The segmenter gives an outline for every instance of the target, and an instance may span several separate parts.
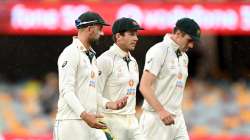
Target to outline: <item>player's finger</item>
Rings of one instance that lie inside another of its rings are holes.
[[[97,122],[94,126],[96,127],[94,128],[101,129],[107,128],[107,127],[105,123],[103,123]]]
[[[174,121],[172,117],[170,116],[169,116],[165,118],[164,121],[165,125],[169,125],[174,124]]]
[[[96,114],[95,117],[98,118],[103,118],[105,117],[100,114]]]
[[[119,109],[120,109],[124,106],[122,102],[118,102],[117,106],[118,108]]]
[[[175,123],[174,119],[171,117],[169,121],[170,123],[170,125]]]

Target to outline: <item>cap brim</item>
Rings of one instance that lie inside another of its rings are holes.
[[[110,26],[112,25],[108,24],[107,25],[106,23],[101,25],[105,26]]]
[[[98,23],[101,25],[106,26],[110,26],[110,24],[104,23]]]
[[[139,27],[135,27],[131,29],[129,30],[144,30],[144,28]]]

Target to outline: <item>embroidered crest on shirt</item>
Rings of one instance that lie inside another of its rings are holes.
[[[174,60],[172,60],[171,59],[169,68],[171,69],[175,69],[177,64],[178,63]]]

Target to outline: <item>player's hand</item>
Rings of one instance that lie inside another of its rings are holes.
[[[118,110],[126,106],[127,102],[128,96],[126,96],[114,102],[107,102],[106,107],[107,109]]]
[[[100,115],[90,114],[92,113],[82,112],[80,116],[82,120],[83,120],[92,128],[100,129],[104,129],[107,128],[106,124],[103,123],[97,120],[100,118],[102,118],[104,117]]]
[[[163,110],[159,112],[158,113],[160,117],[160,118],[165,125],[170,125],[175,123],[174,119],[175,115],[172,114],[165,110]]]

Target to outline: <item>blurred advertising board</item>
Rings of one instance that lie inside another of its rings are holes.
[[[55,4],[45,3],[7,3],[3,4],[0,4],[0,34],[26,35],[24,34],[33,35],[33,34],[40,35],[71,35],[76,33],[74,25],[74,20],[82,13],[86,11],[95,11],[102,15],[108,23],[112,24],[114,20],[120,17],[132,17],[146,29],[140,33],[144,35],[162,35],[172,30],[177,19],[184,17],[190,17],[196,20],[201,26],[203,33],[207,34],[230,35],[250,35],[250,4],[239,3],[217,4],[186,4],[184,5],[180,4],[158,3],[59,3]],[[111,34],[111,27],[106,27],[103,31],[107,34]]]

